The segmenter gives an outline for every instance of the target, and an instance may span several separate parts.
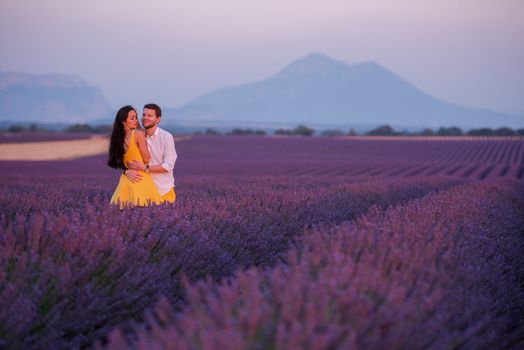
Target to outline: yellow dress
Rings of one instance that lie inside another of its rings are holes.
[[[120,205],[120,209],[127,206],[146,206],[152,204],[161,204],[163,201],[149,173],[141,172],[142,178],[139,182],[132,183],[126,176],[122,174],[116,189],[111,199],[110,203]],[[132,160],[138,161],[144,165],[138,146],[135,141],[134,131],[132,131],[129,148],[124,155],[124,164]]]

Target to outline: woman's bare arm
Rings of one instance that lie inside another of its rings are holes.
[[[136,141],[144,163],[147,164],[150,162],[150,154],[148,150],[144,132],[140,130],[136,130],[138,131],[135,131],[135,139]]]

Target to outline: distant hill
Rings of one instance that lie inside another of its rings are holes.
[[[311,54],[292,63],[269,79],[245,85],[223,88],[203,95],[190,101],[185,105],[166,114],[175,120],[214,123],[220,122],[237,123],[288,123],[361,125],[386,124],[408,126],[425,126],[434,127],[455,125],[462,127],[524,127],[524,116],[518,116],[481,109],[470,108],[442,101],[425,93],[395,74],[375,62],[367,62],[351,65],[330,58],[320,54]]]
[[[102,93],[98,88],[89,85],[83,80],[77,76],[56,74],[36,75],[21,73],[0,73],[0,122],[32,121],[42,123],[76,123],[81,122],[88,123],[100,118],[110,118],[113,114],[113,109],[108,103]]]

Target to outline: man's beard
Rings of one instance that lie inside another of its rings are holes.
[[[144,125],[142,126],[146,129],[149,129],[155,126],[155,124],[150,124],[149,126]]]

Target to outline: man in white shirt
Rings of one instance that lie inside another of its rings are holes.
[[[142,123],[145,129],[146,138],[148,149],[150,153],[150,163],[145,165],[139,162],[132,161],[127,164],[129,170],[125,172],[126,176],[133,182],[140,181],[141,177],[139,171],[144,171],[150,174],[163,200],[172,203],[176,200],[176,194],[174,188],[174,181],[173,170],[177,157],[174,141],[172,134],[158,127],[161,117],[161,110],[159,106],[155,104],[146,104],[143,109],[142,119]]]

